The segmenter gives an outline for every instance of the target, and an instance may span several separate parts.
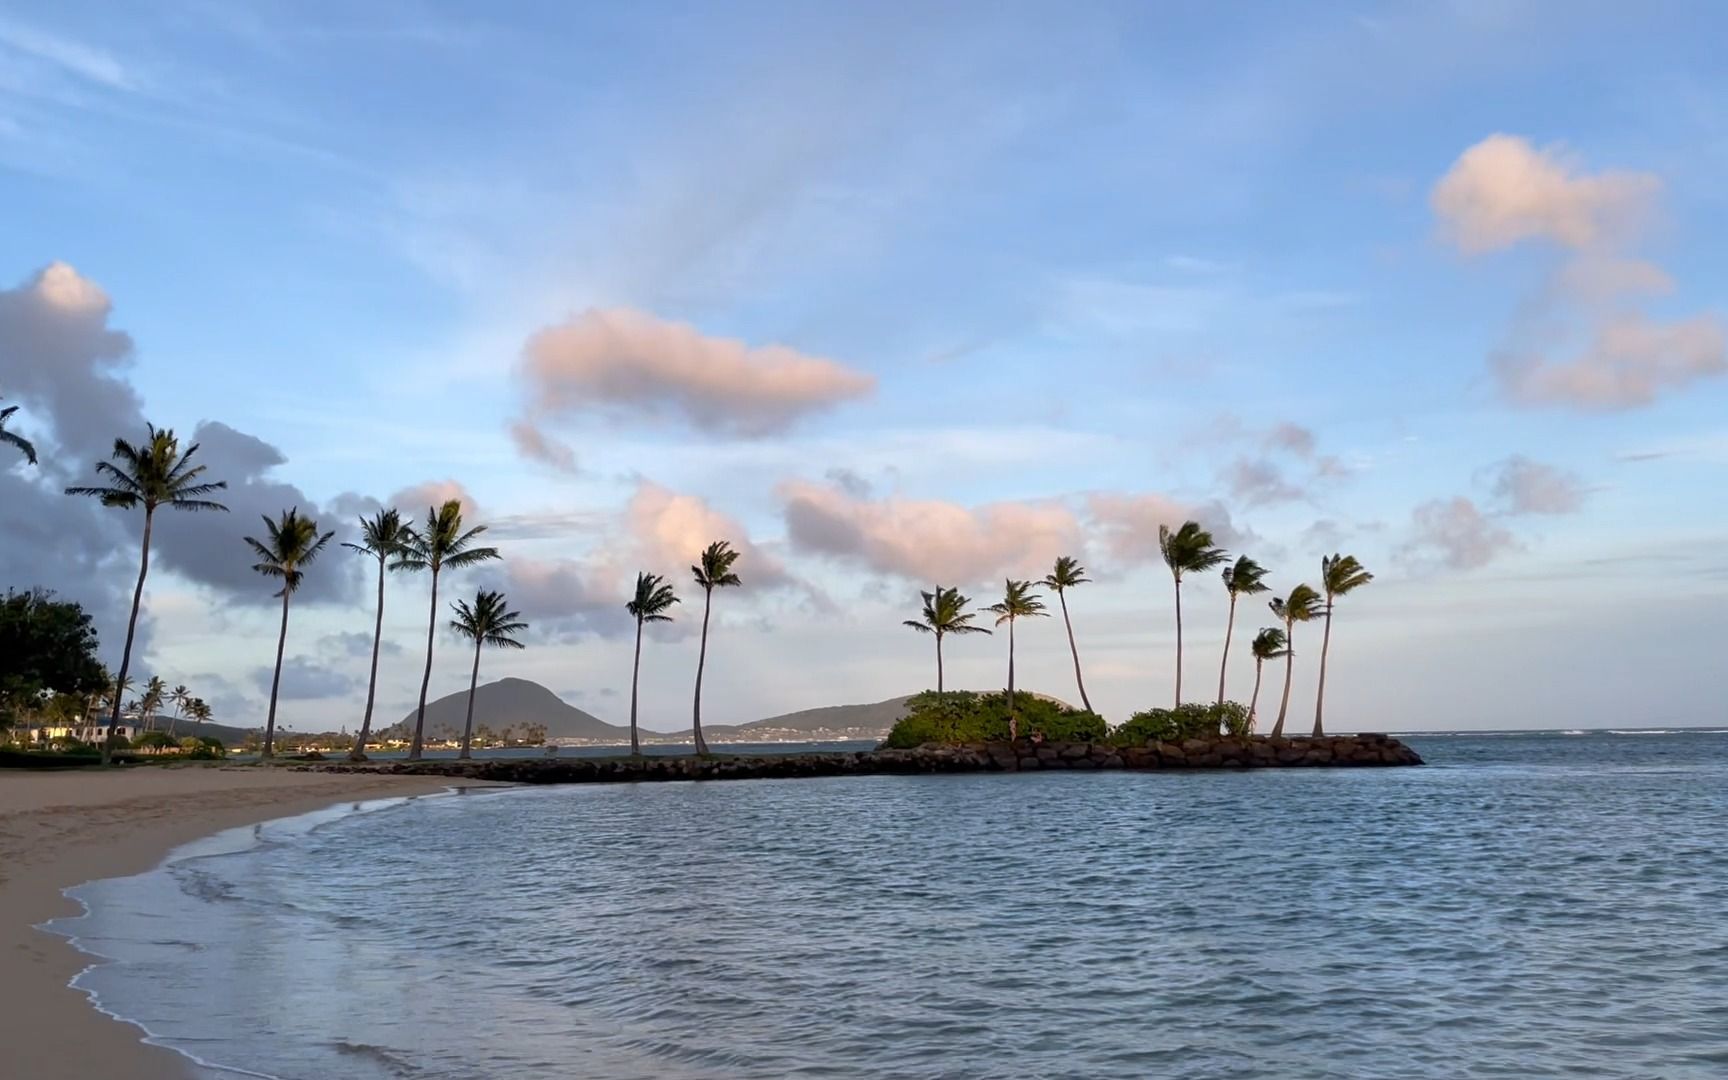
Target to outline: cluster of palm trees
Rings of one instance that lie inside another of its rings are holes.
[[[125,695],[133,688],[133,680],[129,677],[122,682],[111,677],[106,687],[88,699],[87,712],[101,702],[112,704],[117,699],[124,700],[123,710],[137,716],[144,730],[154,730],[164,706],[171,706],[174,712],[169,718],[167,734],[172,738],[181,719],[191,719],[196,725],[208,722],[212,716],[212,709],[202,698],[194,696],[183,683],[170,689],[160,676],[151,676],[138,697],[125,699]]]
[[[1283,735],[1293,675],[1295,623],[1323,619],[1325,624],[1312,734],[1323,735],[1325,677],[1335,600],[1374,580],[1354,556],[1335,554],[1321,558],[1321,590],[1300,583],[1268,605],[1284,626],[1259,629],[1249,648],[1255,661],[1255,682],[1249,706],[1250,723],[1255,715],[1265,661],[1285,659],[1285,683],[1273,737]],[[1006,579],[1002,600],[983,609],[1008,627],[1007,695],[1011,738],[1018,735],[1015,711],[1015,625],[1019,619],[1049,615],[1036,588],[1041,585],[1058,596],[1073,662],[1077,688],[1084,708],[1091,712],[1066,597],[1067,590],[1088,582],[1085,568],[1072,556],[1063,555],[1043,581]],[[1176,647],[1175,702],[1179,707],[1183,699],[1183,651],[1182,586],[1185,574],[1204,573],[1227,563],[1229,555],[1199,523],[1190,520],[1177,528],[1160,526],[1159,551],[1172,576],[1175,593]],[[972,601],[957,588],[939,586],[921,594],[922,606],[919,618],[905,621],[903,625],[935,638],[938,693],[944,690],[943,641],[948,635],[991,634],[992,630],[974,623],[977,613],[966,610]],[[1226,695],[1230,647],[1239,597],[1268,592],[1267,569],[1245,554],[1223,568],[1221,576],[1229,602],[1216,703],[1223,704]]]

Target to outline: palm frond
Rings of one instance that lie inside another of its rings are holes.
[[[1355,556],[1336,554],[1322,558],[1322,587],[1328,598],[1344,595],[1373,581],[1375,576],[1365,569]]]
[[[1251,652],[1258,660],[1268,660],[1282,658],[1288,652],[1288,640],[1284,630],[1277,628],[1262,628],[1251,642]]]
[[[699,556],[699,562],[691,566],[692,575],[697,585],[709,591],[716,588],[742,585],[741,578],[731,569],[741,553],[733,549],[729,541],[720,540],[711,543]]]
[[[1227,552],[1213,545],[1213,536],[1196,521],[1187,521],[1174,531],[1167,525],[1160,525],[1159,536],[1160,551],[1167,565],[1178,580],[1186,573],[1209,570],[1227,559]]]
[[[1237,558],[1234,565],[1226,566],[1222,572],[1222,578],[1227,591],[1233,595],[1250,595],[1268,591],[1269,587],[1263,581],[1269,571],[1250,557],[1244,555]]]
[[[1085,576],[1085,568],[1072,556],[1063,555],[1057,558],[1051,573],[1044,578],[1042,584],[1046,587],[1058,592],[1067,588],[1091,581]]]

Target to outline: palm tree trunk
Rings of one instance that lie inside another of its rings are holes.
[[[1256,676],[1249,709],[1249,733],[1253,733],[1255,724],[1258,694],[1261,684],[1263,660],[1256,656]]]
[[[1183,632],[1181,606],[1180,577],[1175,579],[1176,652],[1175,705],[1179,707],[1182,700],[1182,674]]]
[[[1010,741],[1017,739],[1017,718],[1015,708],[1015,639],[1014,635],[1015,619],[1011,618],[1008,620],[1010,628],[1009,637],[1010,644],[1007,685],[1008,711]]]
[[[1237,594],[1233,590],[1230,595],[1229,613],[1221,663],[1217,704],[1221,705],[1224,700],[1226,685],[1226,679],[1228,656],[1233,629],[1234,611],[1237,599]]]
[[[170,727],[168,731],[169,739],[173,738],[177,729],[177,723],[180,716],[179,706],[177,704],[175,714],[171,719]]]
[[[415,730],[407,756],[408,760],[418,760],[422,758],[425,709],[433,658],[435,633],[437,624],[437,601],[438,569],[432,571],[431,604],[428,633],[427,656],[419,698]]]
[[[476,644],[464,732],[458,759],[463,760],[471,759],[474,702],[477,688],[477,679],[483,638],[476,639]]]
[[[288,623],[289,602],[291,596],[285,580],[282,596],[283,600],[281,624],[264,739],[260,756],[261,760],[270,760],[273,755],[273,739],[281,671],[285,648],[286,631]]]
[[[352,761],[366,761],[365,749],[369,736],[374,707],[384,608],[385,577],[386,569],[384,556],[380,555],[378,579],[374,645],[372,653],[368,693],[362,726],[349,757]]]
[[[1271,736],[1275,738],[1282,736],[1289,700],[1293,675],[1293,622],[1287,622],[1286,671],[1279,713]]]
[[[1323,702],[1325,686],[1327,659],[1332,618],[1332,604],[1328,601],[1323,638],[1323,645],[1317,692],[1315,717],[1312,735],[1317,738],[1323,735]]]
[[[938,673],[938,680],[937,691],[939,694],[944,692],[944,678],[942,644],[942,633],[936,633],[936,653]]]
[[[705,601],[698,669],[696,676],[693,712],[693,722],[694,742],[696,753],[705,756],[709,753],[702,731],[700,717],[701,690],[705,664],[706,642],[708,631],[711,606],[712,589],[708,587],[705,591]]]
[[[1071,651],[1078,689],[1084,707],[1087,712],[1092,711],[1083,681],[1074,634],[1072,628],[1065,597],[1065,590],[1058,589],[1058,594]]]
[[[631,755],[635,756],[640,754],[638,730],[638,690],[640,657],[643,628],[643,619],[638,615],[632,678],[632,688],[630,712]]]
[[[141,597],[148,570],[154,507],[147,504],[145,510],[145,520],[142,539],[140,567],[131,608],[119,671],[116,677],[112,712],[101,755],[101,765],[111,764],[114,744],[122,706],[122,691],[129,668],[130,653],[134,642],[136,622],[140,611]]]

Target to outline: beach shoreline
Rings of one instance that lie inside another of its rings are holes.
[[[454,787],[487,785],[435,776],[318,773],[259,767],[188,766],[45,772],[0,772],[0,941],[8,977],[0,982],[0,1039],[14,1075],[39,1080],[81,1080],[101,1076],[124,1076],[132,1080],[184,1080],[195,1075],[191,1062],[170,1049],[146,1044],[141,1028],[98,1011],[86,993],[68,984],[94,961],[66,938],[37,928],[41,923],[81,913],[81,905],[64,891],[90,881],[142,873],[160,864],[177,847],[224,830],[307,813],[345,802],[439,793]]]

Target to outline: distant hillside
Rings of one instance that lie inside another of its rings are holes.
[[[547,739],[628,740],[628,728],[607,723],[565,702],[550,690],[532,681],[516,678],[507,678],[479,686],[475,694],[474,721],[476,726],[484,724],[496,732],[512,726],[519,731],[530,725],[544,725]],[[426,729],[429,734],[441,727],[460,732],[465,722],[468,693],[465,689],[428,703],[426,710]],[[416,717],[411,710],[396,727],[412,731]]]
[[[910,694],[873,703],[822,707],[798,711],[739,725],[715,725],[704,730],[716,735],[747,737],[753,734],[796,732],[853,732],[884,734],[904,715]]]

